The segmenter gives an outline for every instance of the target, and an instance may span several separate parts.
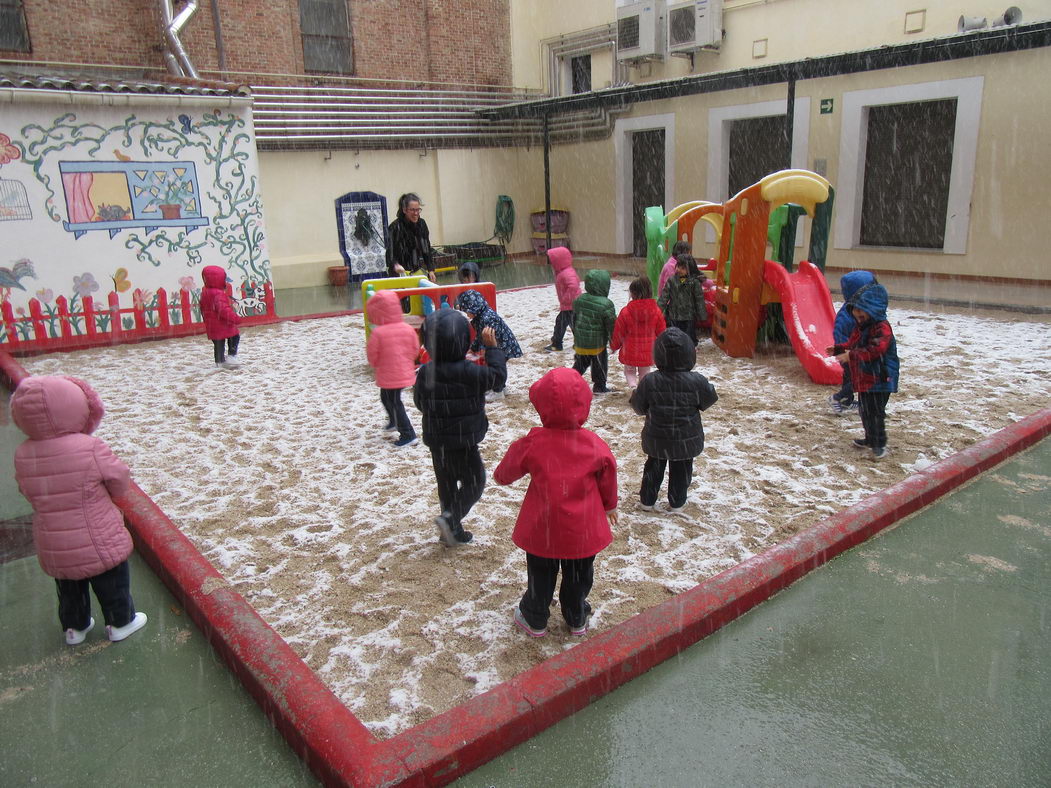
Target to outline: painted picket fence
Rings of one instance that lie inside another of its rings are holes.
[[[77,349],[199,334],[205,331],[198,304],[199,292],[183,289],[170,294],[162,288],[147,301],[142,290],[133,290],[131,307],[121,307],[117,292],[109,292],[106,305],[98,304],[90,295],[71,301],[64,296],[55,297],[53,305],[34,298],[28,301],[28,314],[17,313],[6,299],[0,306],[0,349],[16,354]],[[242,286],[237,311],[242,317],[242,326],[271,322],[277,319],[272,285],[269,281],[260,286],[250,282]],[[227,290],[232,296],[232,288],[228,284]]]

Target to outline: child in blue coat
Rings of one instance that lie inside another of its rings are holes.
[[[876,277],[869,271],[860,270],[849,272],[841,277],[840,284],[844,302],[836,316],[833,327],[833,341],[837,344],[845,343],[857,325],[852,313],[851,301],[861,288],[877,283]],[[840,390],[829,396],[829,405],[834,414],[839,415],[851,411],[857,411],[859,405],[855,399],[848,365],[842,363],[842,381]]]
[[[838,344],[827,350],[841,362],[848,365],[854,390],[858,397],[861,420],[865,433],[864,438],[855,439],[853,443],[856,448],[870,448],[875,458],[880,459],[887,456],[885,422],[885,413],[890,394],[898,391],[899,363],[894,335],[886,316],[889,295],[883,285],[873,284],[859,290],[852,300],[852,314],[857,324],[848,340],[843,344]]]
[[[513,332],[501,316],[492,308],[481,294],[475,290],[467,290],[460,294],[456,302],[456,308],[466,314],[470,320],[475,332],[475,337],[469,350],[477,353],[482,347],[482,330],[490,326],[495,334],[497,345],[503,352],[506,360],[523,356],[521,348]],[[502,399],[504,395],[505,381],[501,380],[486,397],[487,401]]]

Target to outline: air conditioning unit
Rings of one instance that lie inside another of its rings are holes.
[[[617,60],[622,61],[636,61],[646,59],[663,59],[665,38],[665,0],[645,0],[641,2],[632,2],[617,7]]]
[[[720,47],[722,39],[722,0],[690,0],[686,2],[671,3],[667,8],[668,28],[668,52],[673,55],[680,54],[689,54],[706,47]]]

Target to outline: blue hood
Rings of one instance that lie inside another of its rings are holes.
[[[882,321],[886,319],[886,312],[889,300],[887,290],[882,285],[876,284],[859,291],[852,303],[858,308],[863,310],[875,321]]]
[[[874,276],[871,272],[863,270],[849,272],[840,278],[840,284],[844,302],[848,302],[852,299],[859,289],[876,281]]]

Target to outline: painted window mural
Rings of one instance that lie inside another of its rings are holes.
[[[125,108],[90,105],[61,110],[58,103],[14,100],[0,121],[0,243],[7,259],[0,259],[0,348],[35,349],[124,341],[157,333],[172,335],[199,332],[201,271],[207,264],[224,267],[238,309],[250,323],[275,315],[270,268],[266,248],[256,149],[250,121],[250,101],[239,97],[218,110],[204,100],[174,102],[158,95],[156,101],[130,112]]]
[[[195,167],[191,161],[158,165],[147,162],[109,163],[87,162],[60,162],[60,169],[69,220],[62,225],[78,238],[91,230],[108,230],[111,238],[129,226],[143,227],[148,234],[162,227],[184,227],[189,230],[208,224],[208,220],[200,216],[199,191]]]

